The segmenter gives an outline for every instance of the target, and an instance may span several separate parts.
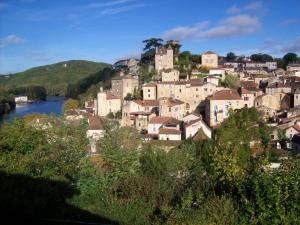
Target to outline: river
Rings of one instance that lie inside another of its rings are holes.
[[[17,106],[16,109],[8,114],[1,116],[0,114],[0,125],[5,121],[11,121],[15,118],[24,116],[28,114],[37,113],[48,114],[46,115],[54,114],[58,116],[60,116],[62,112],[61,108],[63,103],[65,99],[64,97],[48,97],[46,101],[21,105],[22,106]]]

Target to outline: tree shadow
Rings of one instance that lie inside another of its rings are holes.
[[[41,225],[46,224],[50,225],[55,224],[119,224],[115,221],[112,221],[107,218],[99,216],[75,207],[67,203],[66,200],[74,195],[79,194],[77,190],[68,183],[61,181],[54,181],[42,178],[33,178],[28,176],[15,174],[10,174],[0,171],[0,206],[1,224],[37,224]]]

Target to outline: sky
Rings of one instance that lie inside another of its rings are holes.
[[[225,55],[232,50],[236,54],[250,55],[254,53],[265,53],[280,57],[289,52],[300,54],[300,0],[266,0],[262,1],[244,0],[211,0],[207,1],[193,0],[58,0],[0,0],[0,74],[14,73],[33,67],[73,59],[79,59],[111,63],[123,58],[138,57],[143,49],[143,40],[153,37],[160,37],[165,40],[172,39],[180,40],[182,46],[181,51],[188,50],[195,54],[199,54],[210,49],[221,55]]]

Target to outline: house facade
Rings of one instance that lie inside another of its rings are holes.
[[[165,47],[157,48],[156,47],[155,60],[155,69],[158,73],[159,72],[164,69],[173,69],[173,50],[170,46],[166,48]]]
[[[243,108],[245,105],[244,101],[240,96],[237,91],[233,90],[222,90],[217,92],[212,96],[207,98],[205,112],[205,118],[210,127],[213,127],[222,123],[225,119],[229,117],[229,113],[231,109],[232,110]]]
[[[218,55],[215,53],[211,51],[208,51],[206,52],[201,55],[202,65],[203,66],[211,68],[217,68],[218,66]]]

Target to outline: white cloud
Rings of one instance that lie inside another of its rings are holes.
[[[3,48],[8,46],[11,45],[23,44],[25,41],[26,40],[22,38],[15,35],[16,34],[12,34],[10,35],[9,35],[0,39],[0,48]]]
[[[117,14],[130,11],[136,9],[136,8],[140,8],[146,6],[143,4],[134,4],[136,5],[131,5],[125,6],[114,8],[108,8],[101,11],[101,14],[104,15],[110,15]]]
[[[205,21],[192,26],[179,26],[167,31],[163,35],[163,39],[175,39],[184,40],[188,39],[195,40],[199,40],[211,38],[222,38],[240,36],[257,32],[260,29],[261,25],[258,18],[250,16],[246,14],[242,14],[238,15],[232,16],[222,19],[218,24],[209,27],[209,22]]]
[[[264,7],[262,2],[260,1],[256,1],[251,3],[248,4],[248,5],[237,7],[239,6],[234,5],[227,9],[226,12],[226,13],[231,14],[238,14],[245,13],[249,14],[250,13],[261,14],[265,14],[266,10],[267,11]]]
[[[245,6],[245,9],[248,10],[252,10],[254,11],[261,10],[265,9],[263,7],[263,5],[261,1],[258,1],[251,3]]]
[[[241,11],[242,10],[235,5],[233,5],[233,6],[227,9],[226,12],[226,13],[231,14],[239,14]]]
[[[299,20],[291,18],[289,19],[287,19],[280,22],[279,25],[284,26],[289,26],[290,25],[299,23]]]
[[[110,1],[103,3],[104,2],[100,3],[99,2],[95,3],[90,3],[88,6],[88,8],[93,8],[106,7],[113,6],[126,3],[134,1],[137,1],[135,0],[113,0],[115,1]]]

